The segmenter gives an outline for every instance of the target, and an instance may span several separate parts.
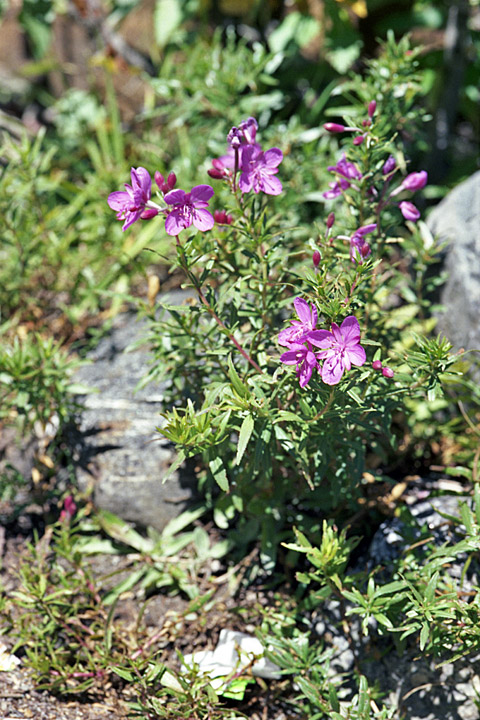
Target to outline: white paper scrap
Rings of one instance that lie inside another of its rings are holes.
[[[257,658],[251,667],[252,675],[267,679],[277,679],[281,677],[280,668],[274,663],[264,657],[265,648],[258,639],[248,634],[231,630],[221,629],[218,643],[214,651],[199,651],[184,656],[184,666],[190,667],[194,664],[198,665],[201,672],[209,676],[213,680],[212,685],[215,689],[221,688],[225,677],[236,671],[240,671],[250,665],[253,659]]]

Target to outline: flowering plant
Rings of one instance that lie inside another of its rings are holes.
[[[387,310],[398,287],[411,287],[399,261],[408,251],[422,268],[432,261],[417,230],[417,211],[407,198],[427,184],[426,171],[405,172],[401,147],[397,147],[383,118],[381,101],[371,97],[354,109],[360,121],[324,125],[323,138],[346,138],[340,151],[335,146],[336,162],[325,166],[326,188],[317,228],[300,231],[290,227],[279,211],[289,192],[289,148],[261,148],[259,123],[252,116],[229,130],[225,155],[212,159],[208,173],[214,186],[198,184],[189,192],[173,188],[178,178],[171,172],[168,181],[155,172],[158,199],[152,201],[146,176],[141,173],[141,191],[132,206],[130,191],[110,195],[110,207],[135,214],[134,221],[145,217],[144,210],[151,207],[165,222],[165,232],[176,237],[174,265],[198,300],[179,306],[143,307],[150,320],[150,340],[155,360],[147,381],[159,378],[166,380],[164,422],[158,430],[178,447],[178,459],[172,470],[187,458],[196,455],[199,483],[214,510],[215,521],[222,529],[236,522],[243,542],[260,535],[263,565],[273,568],[280,536],[286,525],[314,529],[319,527],[318,512],[351,513],[363,492],[363,477],[371,455],[387,458],[395,442],[390,419],[414,396],[429,392],[430,398],[441,394],[440,375],[454,362],[445,343],[429,344],[429,362],[408,361],[413,339],[407,322]],[[293,306],[296,317],[289,319]]]

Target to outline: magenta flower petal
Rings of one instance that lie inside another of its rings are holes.
[[[265,175],[262,181],[261,190],[266,194],[275,196],[281,194],[283,188],[282,184],[278,178],[271,176]]]
[[[167,217],[165,223],[165,229],[168,234],[172,236],[178,235],[182,230],[190,226],[192,223],[191,218],[189,222],[187,217],[179,211],[173,210]]]
[[[361,345],[357,344],[357,345],[350,347],[346,355],[350,360],[352,364],[359,367],[363,365],[366,361],[366,354],[364,349]]]
[[[360,339],[360,329],[358,321],[355,316],[348,316],[342,323],[340,329],[343,337],[345,341],[348,345],[355,344],[359,343]]]
[[[214,194],[213,188],[209,185],[200,185],[193,187],[190,193],[190,198],[195,204],[200,201],[203,202],[208,203],[208,201]]]
[[[321,375],[323,382],[329,385],[334,385],[339,383],[343,375],[345,367],[340,357],[337,355],[324,361],[321,372]]]
[[[298,374],[300,387],[303,388],[307,385],[311,378],[314,368],[319,366],[314,354],[312,351],[308,350],[304,360],[301,364],[298,369]]]
[[[107,202],[110,208],[116,211],[123,211],[127,203],[130,202],[130,198],[127,192],[123,191],[117,191],[112,193],[108,197]]]
[[[242,193],[250,192],[253,186],[253,180],[252,176],[247,173],[242,173],[239,180],[238,186]]]
[[[150,175],[146,169],[142,167],[136,168],[138,169],[131,168],[131,173],[132,187],[139,190],[145,196],[147,200],[150,199],[151,193],[151,179]]]
[[[330,348],[334,342],[334,338],[331,332],[324,330],[314,330],[308,334],[308,340],[315,346],[325,350]]]
[[[203,231],[207,231],[212,229],[214,225],[214,219],[210,212],[204,209],[194,209],[192,213],[193,217],[193,224],[198,230]]]
[[[184,190],[180,189],[175,189],[165,194],[164,199],[167,204],[184,204],[186,201],[186,194]]]
[[[280,357],[281,362],[288,365],[296,365],[300,356],[302,355],[305,350],[305,346],[298,343],[294,343],[296,344],[292,344],[291,349],[282,354]]]
[[[344,342],[344,338],[339,327],[336,323],[332,322],[331,327],[331,332],[336,343],[340,343]]]
[[[305,325],[309,325],[309,329],[313,330],[315,328],[318,317],[317,309],[313,303],[310,305],[304,300],[298,297],[294,299],[294,306],[300,321]]]
[[[281,150],[277,148],[273,148],[268,150],[264,153],[264,163],[267,168],[277,168],[281,163],[283,159],[283,154]]]

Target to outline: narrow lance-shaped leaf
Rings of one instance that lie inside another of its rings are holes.
[[[247,415],[244,419],[241,426],[240,430],[238,443],[237,448],[237,452],[235,462],[238,466],[243,456],[253,431],[254,427],[254,420],[252,415]]]

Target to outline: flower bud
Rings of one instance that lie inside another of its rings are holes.
[[[415,191],[423,188],[427,183],[428,179],[428,175],[426,171],[421,171],[412,173],[406,176],[402,182],[401,187],[406,190]]]
[[[382,368],[382,364],[380,360],[376,360],[372,362],[372,368],[375,370],[381,370]]]
[[[222,179],[225,175],[225,173],[215,168],[211,168],[207,170],[207,174],[212,178],[215,179]]]
[[[411,221],[416,222],[420,218],[421,214],[420,212],[414,204],[408,201],[403,201],[399,203],[399,208],[404,218]]]
[[[394,376],[394,371],[390,368],[386,366],[382,368],[382,374],[385,378],[392,379]]]
[[[145,219],[150,219],[154,217],[158,214],[159,210],[156,208],[152,208],[146,207],[141,214],[140,218]]]
[[[313,253],[312,259],[313,263],[315,269],[317,269],[320,263],[321,259],[321,255],[319,251],[317,250],[316,249]]]
[[[364,258],[368,257],[371,253],[371,248],[369,244],[365,241],[361,247],[359,249],[361,256]]]
[[[172,171],[168,176],[166,184],[167,184],[169,192],[171,190],[172,190],[175,186],[177,179],[176,174]]]
[[[241,131],[236,126],[232,127],[227,136],[227,140],[230,146],[234,148],[240,147],[241,143],[241,139],[242,135]]]
[[[331,133],[341,133],[345,131],[346,129],[347,128],[343,125],[337,123],[329,122],[323,125],[324,129]]]
[[[370,119],[371,118],[367,118],[367,119],[362,120],[362,126],[365,127],[370,127],[372,123]]]
[[[373,100],[369,103],[368,108],[368,112],[369,118],[372,118],[376,110],[376,108],[377,104],[375,100]]]
[[[357,146],[362,144],[364,140],[364,136],[362,135],[358,135],[360,136],[356,136],[353,140],[353,144]]]
[[[258,129],[258,124],[255,118],[250,117],[245,121],[241,122],[239,128],[247,144],[255,144],[256,133]]]
[[[60,520],[70,520],[75,514],[77,510],[77,506],[72,496],[70,495],[65,498],[62,510],[60,514]]]
[[[335,216],[334,212],[330,212],[327,218],[326,225],[326,226],[329,231],[333,225],[335,221]]]
[[[387,175],[394,171],[396,167],[396,163],[395,158],[391,155],[390,155],[383,165],[382,172],[383,175]]]
[[[224,210],[215,210],[213,216],[214,214],[214,221],[221,225],[230,225],[233,221],[233,217]]]
[[[161,192],[164,192],[165,182],[163,175],[158,171],[155,171],[154,175],[154,179],[157,185]]]

